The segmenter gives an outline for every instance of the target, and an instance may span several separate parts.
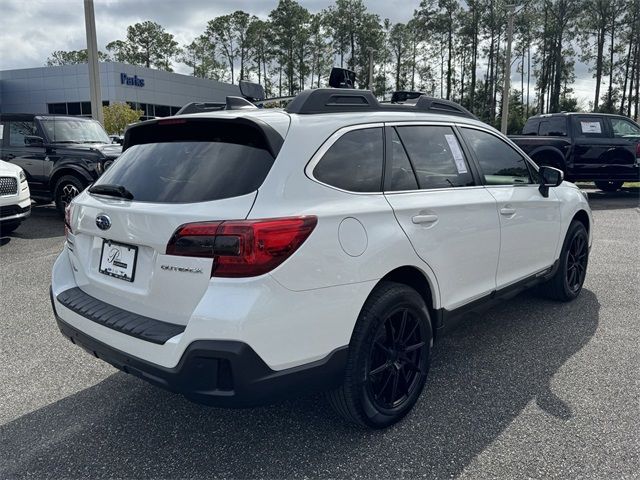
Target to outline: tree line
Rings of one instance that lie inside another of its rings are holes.
[[[388,99],[394,90],[420,90],[432,95],[457,101],[488,123],[498,125],[501,114],[501,88],[505,73],[505,54],[509,9],[507,0],[423,0],[406,23],[394,23],[370,11],[362,0],[339,0],[324,10],[313,13],[294,0],[280,0],[275,9],[262,19],[241,10],[209,20],[204,30],[189,44],[179,45],[174,36],[157,23],[148,21],[129,26],[125,38],[109,42],[99,58],[171,71],[176,63],[187,65],[194,76],[236,83],[243,78],[264,84],[268,96],[294,95],[302,89],[325,86],[331,66],[340,66],[356,71],[358,87],[372,89],[377,96]],[[510,132],[518,131],[528,116],[538,113],[584,110],[624,114],[637,119],[640,113],[640,0],[530,0],[520,2],[514,13],[514,29],[511,71],[518,73],[510,92]],[[595,90],[587,105],[579,103],[574,91],[576,61],[589,67],[589,75],[595,79]],[[48,65],[86,62],[86,50],[53,52],[47,61]],[[374,70],[370,79],[370,62]]]

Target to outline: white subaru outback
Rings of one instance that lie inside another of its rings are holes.
[[[454,319],[487,301],[540,283],[556,300],[571,301],[581,292],[591,243],[592,217],[586,198],[572,183],[563,182],[561,171],[536,165],[508,139],[454,103],[422,97],[413,105],[380,104],[369,91],[319,89],[300,93],[285,110],[259,109],[235,100],[224,111],[185,115],[144,122],[127,130],[123,155],[88,189],[76,197],[66,212],[66,245],[53,267],[51,297],[60,331],[74,343],[116,367],[200,403],[223,406],[252,406],[311,390],[326,390],[335,410],[352,422],[375,429],[399,421],[414,405],[426,382],[433,342]]]

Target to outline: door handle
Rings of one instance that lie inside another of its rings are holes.
[[[500,209],[500,214],[501,214],[505,216],[510,216],[516,213],[516,209],[509,207],[502,207],[504,208]]]
[[[433,214],[430,214],[426,215],[416,215],[412,217],[412,222],[415,224],[433,223],[437,221],[438,220],[438,216]]]

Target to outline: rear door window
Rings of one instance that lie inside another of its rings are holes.
[[[451,127],[443,126],[404,126],[396,128],[415,171],[420,189],[447,188],[474,185],[473,177],[457,139]]]
[[[204,122],[196,126],[189,125],[145,127],[138,136],[146,142],[129,147],[101,177],[95,184],[110,184],[123,186],[132,193],[134,201],[166,203],[190,203],[211,201],[244,195],[257,190],[264,180],[274,162],[272,154],[264,147],[263,142],[254,130],[238,125],[231,125],[216,128],[216,124]]]
[[[602,118],[594,117],[575,117],[574,124],[575,135],[579,137],[590,138],[607,138],[607,133]]]
[[[383,157],[384,153],[383,130],[380,126],[355,130],[345,133],[330,147],[313,170],[313,175],[318,181],[341,189],[354,192],[380,192],[382,187]]]
[[[391,162],[391,177],[388,184],[390,191],[395,191],[418,190],[418,185],[417,180],[413,169],[403,145],[400,140],[395,128],[391,128],[392,157]]]

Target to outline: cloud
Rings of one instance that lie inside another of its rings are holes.
[[[85,48],[86,44],[83,4],[82,0],[2,0],[2,15],[0,19],[0,69],[25,68],[43,66],[48,56],[55,50],[75,50]],[[243,10],[264,19],[278,5],[276,0],[95,0],[96,27],[99,49],[103,50],[108,42],[125,37],[127,26],[137,22],[152,20],[164,26],[166,30],[174,34],[180,44],[187,44],[204,31],[207,21],[217,16],[239,10]],[[388,18],[394,22],[406,22],[412,17],[414,10],[420,5],[420,0],[370,0],[365,2],[370,11],[379,15],[381,19]],[[585,64],[576,62],[576,81],[573,87],[577,97],[591,100],[594,81]],[[303,6],[313,12],[317,12],[333,4],[333,0],[300,0]],[[511,78],[515,89],[519,87],[519,75],[515,75],[515,63]],[[188,73],[188,68],[183,65],[175,65],[177,72]]]

